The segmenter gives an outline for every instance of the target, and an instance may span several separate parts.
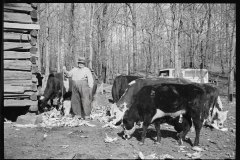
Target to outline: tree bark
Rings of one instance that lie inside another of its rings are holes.
[[[181,19],[182,5],[180,4],[173,4],[172,7],[172,18],[173,28],[172,28],[174,35],[174,59],[175,59],[174,63],[175,73],[175,77],[182,77],[181,70],[181,54],[179,52],[179,41],[181,25],[182,25]]]
[[[137,37],[136,39],[137,35],[137,30],[136,25],[137,27],[136,14],[136,5],[137,4],[133,3],[132,10],[132,17],[133,33],[133,72],[136,73],[137,71],[137,65],[136,67],[137,63],[136,65],[137,61],[136,61],[137,59]]]
[[[57,4],[57,49],[58,47],[57,54],[57,70],[58,74],[61,70],[60,67],[61,69],[60,64],[60,53],[61,55],[60,50],[59,37],[60,39],[59,31],[60,27],[59,22],[60,24],[59,20],[60,22],[59,15],[59,4]]]
[[[46,5],[46,14],[47,18],[46,25],[46,58],[45,56],[46,60],[45,73],[45,76],[48,76],[49,74],[49,5],[48,3],[44,4]]]
[[[209,43],[211,35],[211,4],[207,4],[208,6],[208,15],[207,30],[206,41],[205,48],[205,52],[203,64],[204,68],[207,68],[208,60],[209,49],[208,49],[209,47],[207,46],[210,46]]]
[[[92,62],[93,58],[93,45],[92,47],[93,40],[93,36],[92,38],[93,32],[93,28],[94,12],[95,4],[91,3],[90,5],[89,16],[89,31],[90,29],[89,34],[89,47],[90,51],[89,60],[89,68],[93,69],[91,68],[93,68]]]
[[[231,44],[230,57],[229,72],[229,79],[228,94],[228,101],[232,102],[233,100],[233,95],[234,79],[234,71],[235,67],[234,62],[234,56],[236,53],[236,30],[235,32],[236,28],[236,23],[237,22],[232,22],[234,23],[233,25],[233,29],[231,37]],[[234,14],[236,14],[236,9],[235,7]],[[237,15],[234,15],[234,21],[235,21],[235,16]]]
[[[107,13],[108,5],[106,2],[103,7],[102,16],[102,29],[100,33],[101,39],[101,52],[102,56],[101,54],[102,64],[102,72],[101,70],[102,80],[105,84],[106,83],[106,79],[107,67],[106,47],[106,43],[108,31]]]

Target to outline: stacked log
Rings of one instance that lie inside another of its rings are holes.
[[[36,74],[38,73],[39,56],[37,48],[37,42],[38,30],[40,29],[40,25],[38,24],[37,11],[37,5],[33,3],[4,3],[4,67],[4,107],[30,106],[30,110],[35,111],[37,110],[37,88],[38,82],[36,78]]]

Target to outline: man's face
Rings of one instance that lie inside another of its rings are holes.
[[[80,68],[84,68],[82,67],[86,66],[82,63],[78,63],[78,67]]]

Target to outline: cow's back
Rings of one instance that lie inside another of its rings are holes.
[[[137,76],[126,76],[121,75],[117,76],[114,80],[114,81],[112,89],[112,93],[113,101],[116,102],[117,102],[124,93],[127,88],[128,88],[128,84],[132,81],[141,77]]]
[[[148,85],[155,85],[165,83],[174,83],[185,84],[189,84],[192,82],[186,79],[180,78],[169,78],[157,77],[155,78],[140,78],[135,80],[135,83],[132,83],[128,88],[125,93],[117,103],[117,106],[119,106],[125,102],[127,103],[127,108],[129,108],[134,100],[136,96],[136,95],[141,88]]]
[[[166,113],[172,113],[182,109],[193,110],[195,106],[201,106],[199,107],[201,108],[197,107],[201,112],[204,106],[203,104],[206,97],[206,93],[203,87],[199,86],[196,86],[192,84],[188,84],[166,83],[161,83],[163,84],[149,85],[145,86],[137,93],[136,98],[134,101],[133,106],[137,107],[135,106],[141,107],[141,110],[146,110],[152,108],[157,108],[161,110]]]

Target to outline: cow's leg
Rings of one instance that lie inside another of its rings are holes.
[[[157,135],[157,141],[154,143],[159,144],[160,144],[161,138],[160,124],[160,120],[155,120],[154,124],[156,129]]]
[[[143,124],[143,131],[141,136],[141,140],[139,144],[141,145],[144,144],[145,136],[146,138],[147,129],[150,124],[151,120],[151,117],[149,116],[145,116]]]
[[[178,144],[181,145],[183,144],[182,140],[186,140],[186,136],[189,131],[191,127],[188,125],[186,126],[185,126],[183,131],[179,133],[178,138]]]
[[[183,121],[183,132],[182,130],[181,134],[179,134],[178,144],[182,145],[182,140],[184,140],[189,141],[190,140],[190,141],[189,143],[192,144],[191,141],[191,140],[189,139],[186,139],[186,136],[190,129],[192,125],[191,117],[190,116],[186,116],[185,114]]]
[[[201,132],[202,124],[202,120],[201,122],[200,117],[193,117],[192,120],[193,118],[193,123],[195,128],[196,136],[194,142],[194,144],[192,145],[197,146],[199,144],[200,130]]]

